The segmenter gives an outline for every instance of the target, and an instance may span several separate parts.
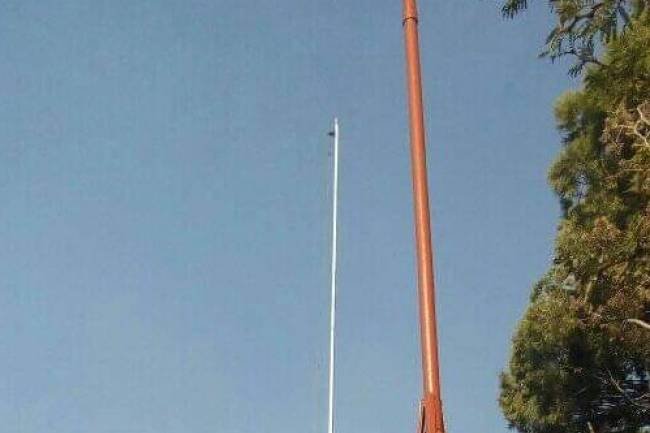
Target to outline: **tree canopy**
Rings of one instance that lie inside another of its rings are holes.
[[[543,57],[549,56],[552,60],[568,55],[575,57],[576,62],[569,72],[573,75],[578,75],[587,64],[601,64],[597,57],[597,49],[600,43],[606,43],[616,39],[623,32],[646,10],[649,4],[649,0],[548,0],[548,4],[551,10],[556,16],[557,22],[547,37],[545,47],[540,54]],[[504,16],[511,18],[517,15],[528,7],[528,0],[506,0],[502,7],[502,12]]]
[[[557,234],[554,260],[548,272],[533,288],[530,304],[514,335],[511,359],[501,378],[500,405],[511,427],[526,433],[585,432],[636,432],[650,424],[650,13],[645,7],[647,2],[550,0],[551,8],[558,16],[559,24],[551,33],[547,48],[551,56],[573,55],[584,70],[582,90],[565,93],[556,103],[555,113],[564,146],[549,170],[550,184],[558,195],[563,211]],[[526,7],[526,0],[508,0],[503,7],[503,13],[511,17]],[[586,47],[589,51],[589,63],[580,50]],[[603,44],[599,57],[595,37]]]

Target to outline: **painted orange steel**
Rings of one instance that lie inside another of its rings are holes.
[[[422,354],[423,394],[419,432],[424,433],[444,433],[444,425],[442,409],[440,385],[437,329],[436,320],[434,273],[431,235],[428,184],[427,175],[425,134],[418,32],[418,16],[416,0],[404,0],[404,8],[403,23],[405,38],[407,69],[408,99],[410,123],[410,132],[415,224],[420,321],[421,346]]]

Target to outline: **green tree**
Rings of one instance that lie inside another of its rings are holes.
[[[549,57],[553,60],[568,55],[575,57],[576,62],[569,72],[573,75],[578,75],[587,64],[601,64],[596,54],[599,43],[611,41],[615,39],[631,25],[635,18],[639,17],[650,5],[650,0],[548,0],[548,4],[557,19],[557,23],[547,37],[546,44],[540,56]],[[502,14],[510,19],[528,7],[528,0],[506,0],[502,8]]]
[[[608,1],[550,1],[557,14],[564,14],[569,4],[581,7],[570,21],[583,20],[568,31],[578,33],[558,36],[564,30],[550,34],[585,45],[602,31],[603,55],[595,59],[596,50],[591,51],[594,60],[584,73],[582,90],[565,94],[558,100],[555,111],[564,146],[550,169],[549,179],[560,200],[564,213],[559,225],[553,266],[542,280],[534,287],[531,302],[515,333],[509,367],[502,375],[500,401],[503,412],[512,427],[527,433],[584,432],[636,432],[650,423],[650,11],[644,11],[642,2]],[[596,8],[625,16],[625,26],[608,35],[592,22],[596,17],[582,18],[584,11]],[[504,7],[506,14],[515,14],[525,6],[525,1],[509,0]],[[577,54],[578,64],[585,59]]]

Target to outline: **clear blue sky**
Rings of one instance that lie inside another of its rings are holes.
[[[339,353],[337,428],[338,433],[390,433],[415,431],[420,382],[400,1],[354,0],[94,0],[7,0],[0,5],[0,428],[9,433],[324,433],[326,425],[330,157],[327,133],[332,116],[339,115],[342,125]],[[498,375],[508,356],[510,335],[527,302],[530,287],[550,262],[558,206],[546,183],[546,169],[560,145],[552,117],[552,100],[571,84],[563,67],[535,59],[551,20],[542,1],[515,22],[501,20],[496,0],[421,1],[422,42],[429,138],[430,175],[437,259],[444,398],[449,431],[505,433],[506,427],[496,404]]]

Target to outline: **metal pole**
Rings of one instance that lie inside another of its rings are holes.
[[[404,0],[404,8],[403,23],[405,38],[410,129],[411,157],[414,201],[415,235],[416,244],[422,360],[423,386],[423,396],[421,408],[420,432],[429,433],[444,433],[444,425],[442,409],[439,373],[438,344],[436,324],[434,272],[433,265],[433,255],[431,236],[424,122],[418,28],[418,16],[416,0]]]
[[[338,189],[339,130],[338,119],[334,118],[334,130],[330,135],[334,136],[333,169],[333,189],[332,212],[332,237],[331,280],[331,297],[330,320],[330,349],[329,370],[328,423],[328,433],[334,433],[334,396],[335,374],[335,343],[336,297],[337,248]]]

